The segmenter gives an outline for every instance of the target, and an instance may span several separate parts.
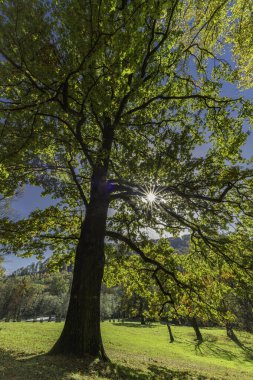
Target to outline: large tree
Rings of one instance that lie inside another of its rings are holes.
[[[45,210],[36,210],[28,218],[15,223],[7,219],[2,220],[2,230],[6,231],[1,242],[7,251],[40,255],[49,247],[58,254],[58,261],[75,259],[73,282],[68,313],[63,331],[52,352],[80,355],[88,354],[106,359],[100,332],[100,291],[105,259],[105,237],[125,244],[153,266],[158,282],[160,274],[169,276],[178,283],[175,273],[166,266],[166,260],[152,259],[138,247],[138,242],[148,238],[150,231],[177,233],[187,229],[192,231],[192,246],[205,254],[201,241],[235,267],[243,267],[243,254],[239,259],[229,255],[229,238],[224,235],[230,228],[235,229],[250,202],[251,173],[245,166],[241,170],[237,164],[244,161],[240,150],[247,138],[246,118],[250,113],[250,105],[242,100],[222,96],[222,85],[229,81],[237,85],[238,69],[230,62],[234,48],[240,70],[245,67],[244,52],[236,41],[237,36],[250,35],[249,29],[240,27],[244,22],[244,13],[250,12],[250,1],[242,8],[238,6],[241,1],[201,0],[99,0],[89,1],[16,0],[3,2],[0,6],[1,34],[0,38],[1,138],[1,171],[5,177],[3,189],[16,187],[23,183],[39,186],[58,203]],[[231,54],[223,47],[230,42]]]

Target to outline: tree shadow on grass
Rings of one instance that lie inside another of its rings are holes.
[[[245,353],[245,360],[249,361],[253,361],[253,350],[249,349],[251,350],[246,350]]]
[[[201,355],[201,345],[205,342],[202,340],[203,341],[199,341],[197,340],[195,344],[195,351],[196,353],[200,353]]]
[[[243,350],[248,357],[252,359],[249,360],[253,360],[253,349],[248,347],[244,345],[240,339],[239,339],[237,335],[233,333],[233,335],[229,337],[231,340],[232,341],[239,347]]]
[[[170,370],[166,368],[162,367],[159,367],[152,365],[147,368],[153,373],[153,375],[152,379],[172,380],[174,379],[183,380],[188,380],[192,379],[197,380],[205,380],[210,378],[202,375],[191,374],[187,371],[180,371]],[[214,377],[213,380],[215,380]]]
[[[39,355],[29,357],[25,354],[17,355],[9,351],[0,350],[0,380],[59,380],[89,379],[91,380],[100,377],[104,379],[117,380],[176,380],[204,380],[208,378],[200,375],[192,374],[192,375],[185,371],[178,371],[169,369],[155,365],[149,365],[147,372],[126,366],[112,363],[103,363],[89,359],[73,359],[59,356]]]
[[[213,355],[213,356],[221,358],[225,360],[232,361],[237,359],[237,355],[226,349],[224,349],[214,344],[208,344],[210,345],[201,347],[200,345],[196,351],[203,356],[206,356],[208,353]]]
[[[231,361],[239,359],[238,358],[238,354],[234,353],[227,349],[221,347],[212,342],[207,343],[207,345],[200,345],[196,344],[195,347],[196,354],[199,354],[203,356],[210,354],[214,355],[216,357]],[[253,350],[250,348],[242,344],[239,344],[241,345],[237,345],[240,347],[244,354],[244,359],[247,361],[252,361],[253,359]]]

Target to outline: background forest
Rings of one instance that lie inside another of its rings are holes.
[[[60,321],[66,317],[69,300],[73,271],[72,265],[64,265],[62,269],[54,272],[50,271],[50,260],[45,260],[44,262],[40,261],[14,271],[11,275],[5,277],[3,271],[0,280],[0,319],[7,321],[11,320],[16,321],[26,320],[33,321]],[[237,328],[253,333],[253,308],[252,289],[248,289],[243,293],[235,295],[232,290],[226,295],[222,301],[231,314],[231,319],[233,323],[227,324],[222,324],[221,320],[213,317],[203,318],[203,313],[198,313],[194,319],[186,302],[184,314],[171,316],[170,314],[166,315],[167,319],[154,312],[154,303],[150,302],[148,293],[140,286],[130,290],[126,282],[123,281],[110,288],[103,284],[101,292],[101,320],[118,321],[118,322],[135,321],[143,324],[160,321],[171,324],[182,325],[213,326],[217,326]],[[189,235],[185,235],[180,238],[169,238],[170,244],[179,254],[188,255]]]

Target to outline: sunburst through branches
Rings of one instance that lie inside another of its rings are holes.
[[[151,216],[151,212],[152,212],[154,208],[159,208],[161,204],[165,202],[166,194],[166,192],[164,192],[164,188],[156,185],[147,185],[142,187],[141,192],[141,197],[142,203],[143,201],[146,206],[146,210],[149,216]]]

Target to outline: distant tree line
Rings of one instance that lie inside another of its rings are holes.
[[[32,318],[36,318],[42,316],[54,316],[65,317],[68,304],[70,284],[72,275],[66,271],[61,273],[47,273],[42,275],[36,274],[17,276],[11,276],[0,279],[0,319],[6,318],[7,319],[18,320]]]
[[[65,318],[69,300],[70,287],[72,280],[72,267],[66,265],[57,272],[48,272],[48,260],[40,261],[18,269],[8,276],[5,276],[3,268],[1,264],[3,260],[0,257],[0,319],[13,320],[17,321],[46,316],[51,317],[56,317]],[[103,285],[101,297],[101,319],[118,318],[122,315],[120,311],[121,306],[122,290],[118,287],[108,289]]]
[[[34,318],[40,316],[45,316],[56,315],[65,318],[69,300],[69,291],[72,279],[72,273],[73,267],[71,263],[69,264],[62,263],[59,272],[50,273],[51,261],[48,259],[43,261],[39,261],[18,269],[13,272],[10,276],[3,277],[3,269],[0,268],[0,294],[0,319],[9,318],[16,320],[21,319]],[[104,283],[101,290],[101,319],[132,318],[140,319],[144,321],[143,313],[147,304],[145,300],[137,294],[129,298],[121,286],[106,287]],[[189,235],[185,235],[180,238],[169,238],[171,246],[183,253],[188,250]]]
[[[223,279],[231,290],[220,300],[219,312],[228,312],[233,315],[232,322],[205,315],[204,313],[193,309],[187,298],[180,299],[180,314],[176,315],[167,308],[165,313],[158,313],[159,303],[158,290],[145,285],[145,278],[139,274],[144,273],[143,268],[139,268],[137,257],[131,255],[125,259],[132,268],[132,273],[136,281],[132,281],[131,276],[126,277],[124,271],[119,271],[117,267],[117,256],[114,265],[114,271],[106,272],[101,292],[101,320],[109,319],[134,320],[144,324],[148,321],[162,320],[167,323],[168,327],[172,324],[179,324],[190,325],[194,328],[196,335],[200,335],[198,327],[221,325],[227,328],[229,334],[234,327],[253,333],[253,289],[251,283],[245,283],[236,288],[227,273]],[[65,318],[69,301],[70,288],[72,280],[72,265],[63,265],[58,272],[50,272],[50,259],[31,264],[15,271],[9,276],[5,276],[0,262],[0,319],[22,320],[44,316]],[[180,257],[187,257],[189,234],[178,238],[169,238],[169,243],[178,253]],[[137,273],[140,278],[137,282]],[[211,289],[216,284],[211,285]]]

